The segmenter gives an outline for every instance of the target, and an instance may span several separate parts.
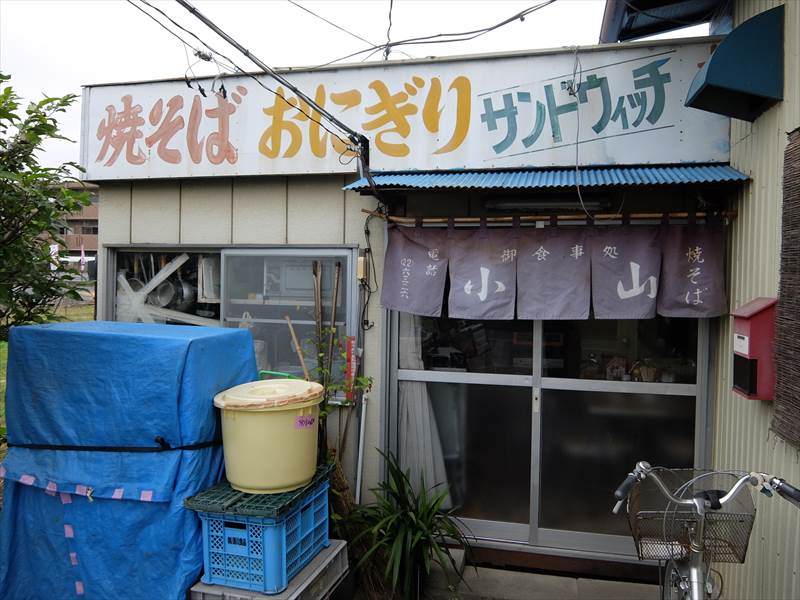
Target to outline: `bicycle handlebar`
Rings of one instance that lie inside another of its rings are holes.
[[[778,478],[773,478],[770,482],[776,491],[785,499],[794,501],[800,503],[800,489],[797,488],[789,484],[782,479]]]
[[[635,485],[646,477],[650,477],[666,498],[676,505],[694,506],[699,512],[703,512],[708,505],[706,501],[699,498],[684,498],[676,497],[664,483],[649,463],[641,461],[636,464],[634,469],[618,487],[613,494],[617,502],[613,512],[617,513]],[[768,493],[775,491],[785,499],[797,503],[800,508],[800,490],[781,479],[764,473],[751,473],[740,478],[719,501],[719,505],[723,506],[742,491],[747,484],[755,487],[762,486]]]
[[[628,474],[625,480],[619,485],[614,493],[615,500],[621,501],[625,500],[634,486],[639,481],[639,476],[633,472]]]

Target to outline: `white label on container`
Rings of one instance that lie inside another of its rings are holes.
[[[733,344],[734,352],[747,356],[749,356],[749,336],[745,336],[740,334],[734,334],[734,340]]]

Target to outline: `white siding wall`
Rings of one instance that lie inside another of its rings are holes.
[[[800,2],[786,2],[784,101],[763,114],[752,124],[733,119],[731,130],[731,164],[751,176],[752,180],[737,197],[736,204],[739,215],[730,228],[729,275],[732,309],[758,296],[777,296],[779,279],[783,153],[786,145],[786,133],[800,126],[800,99],[797,94],[800,81]],[[747,400],[731,392],[732,343],[730,319],[722,319],[717,354],[717,386],[714,461],[717,468],[753,468],[774,472],[793,482],[800,482],[800,456],[797,451],[768,432],[773,412],[771,403]],[[800,512],[779,498],[767,499],[758,493],[756,525],[752,535],[746,565],[724,565],[721,569],[725,578],[725,597],[739,599],[798,599],[800,594]],[[780,4],[773,1],[738,0],[734,8],[737,25],[758,13]]]
[[[109,183],[100,185],[100,245],[133,244],[190,244],[213,245],[244,244],[357,244],[364,247],[364,215],[360,209],[376,207],[374,199],[344,192],[342,188],[348,180],[343,176],[321,176],[205,179],[164,182]],[[364,372],[376,380],[367,416],[363,492],[375,486],[380,474],[380,457],[374,449],[381,445],[381,337],[383,322],[377,296],[373,296],[370,313],[375,326],[365,334]],[[105,279],[106,252],[101,250],[98,270],[98,318],[106,318],[104,300],[108,283]],[[382,269],[383,247],[383,227],[373,222],[371,238],[378,270]],[[357,423],[352,422],[344,465],[354,464]],[[337,419],[335,413],[330,421],[335,435]]]

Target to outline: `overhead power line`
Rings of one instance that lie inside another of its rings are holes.
[[[464,32],[452,33],[443,33],[406,39],[379,45],[374,45],[370,47],[335,59],[319,65],[314,68],[318,69],[351,58],[368,53],[373,54],[378,51],[399,46],[447,43],[470,41],[515,21],[519,20],[523,21],[526,16],[556,2],[556,0],[546,0],[538,4],[527,8],[491,26]]]
[[[183,46],[187,46],[196,52],[198,49],[184,39],[178,34],[170,29],[160,21],[131,0],[127,0],[128,3],[154,21],[169,33],[175,37],[185,45]]]
[[[293,0],[288,0],[289,3],[299,8],[317,18],[327,23],[337,29],[361,41],[374,46],[374,43],[352,32],[337,24],[318,14],[306,7]]]
[[[351,36],[372,46],[381,47],[372,42],[356,34],[333,22],[317,13],[293,0],[287,0],[288,2],[313,16],[318,19]],[[403,51],[398,52],[413,60],[414,57]]]
[[[391,51],[391,38],[392,20],[393,0],[389,0],[388,22],[387,35],[387,42],[384,49],[384,60],[388,60],[389,55]]]
[[[280,74],[266,64],[224,31],[212,21],[199,12],[188,0],[175,0],[184,8],[228,43],[248,58],[257,66],[272,77],[276,81],[292,91],[300,100],[304,102],[320,115],[346,134],[353,145],[358,149],[366,169],[368,161],[368,139],[361,133],[354,130],[335,117],[326,109],[318,104]],[[264,84],[259,84],[268,89]]]
[[[217,59],[213,59],[217,64],[246,77],[253,79],[258,85],[281,99],[310,120],[318,124],[330,134],[337,138],[342,144],[347,145],[347,141],[334,131],[303,109],[300,105],[294,106],[280,93],[266,85],[255,75],[245,70],[238,65],[229,57],[213,48],[195,33],[181,25],[159,8],[151,4],[146,0],[139,0],[144,4],[158,12],[171,23],[194,38],[211,53],[225,59],[230,65],[221,64]],[[183,43],[197,53],[199,50],[187,42],[178,34],[165,25],[154,16],[143,9],[131,0],[126,1],[142,12]],[[311,104],[316,110],[316,104]],[[348,137],[350,132],[345,132]]]

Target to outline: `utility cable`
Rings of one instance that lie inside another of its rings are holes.
[[[354,33],[335,23],[293,0],[286,0],[290,3],[339,30],[351,36],[372,46],[379,47],[372,42]],[[398,51],[402,54],[411,59],[415,58],[404,51]]]
[[[539,4],[534,5],[492,26],[465,32],[455,33],[443,33],[401,40],[387,44],[373,46],[335,59],[316,66],[309,70],[322,68],[347,59],[378,50],[382,50],[385,46],[389,45],[393,48],[397,46],[408,45],[460,42],[474,39],[517,20],[523,20],[526,16],[555,2],[557,0],[547,0]]]
[[[579,151],[580,123],[580,98],[577,96],[580,90],[582,77],[582,64],[578,55],[578,46],[573,47],[574,57],[572,79],[569,84],[568,93],[575,98],[576,108],[576,127],[575,150],[575,184],[578,197],[581,207],[589,220],[591,221],[595,218],[588,211],[583,200],[580,185]]]
[[[391,40],[392,18],[393,4],[393,0],[389,0],[388,22],[387,35],[387,42],[385,46],[383,56],[384,60],[388,60],[389,55],[391,51]]]
[[[147,16],[154,21],[160,26],[175,37],[185,45],[183,46],[187,46],[196,52],[198,49],[190,44],[179,35],[167,27],[162,22],[157,19],[151,14],[146,11],[131,0],[126,0],[129,4]]]
[[[196,34],[178,23],[158,7],[151,4],[146,0],[139,0],[149,7],[155,10],[177,27],[190,35],[212,53],[225,59],[230,64],[224,64],[212,58],[217,65],[252,79],[261,87],[279,98],[313,122],[317,123],[330,134],[337,138],[346,147],[349,143],[339,135],[306,111],[299,104],[295,107],[281,94],[266,85],[252,73],[246,71],[235,63],[231,58],[214,49]],[[137,5],[131,0],[126,1],[156,22],[163,28],[193,50],[196,55],[200,51],[186,41],[178,34],[165,25],[154,16]],[[316,109],[316,104],[312,104]]]
[[[239,51],[279,83],[291,90],[299,99],[311,107],[334,126],[346,134],[352,144],[357,148],[363,149],[367,147],[368,143],[366,136],[354,130],[335,117],[323,107],[318,104],[280,74],[259,59],[213,22],[202,14],[187,0],[175,0],[184,8],[228,43]],[[347,146],[347,142],[323,124],[301,110],[310,119],[318,123],[330,133],[338,138]],[[275,91],[259,82],[261,86],[278,95]],[[232,64],[237,65],[228,59]],[[249,75],[258,81],[254,76]]]
[[[288,0],[289,3],[299,8],[317,18],[327,23],[337,29],[361,41],[374,46],[373,42],[372,42],[350,31],[331,21],[293,0]]]

